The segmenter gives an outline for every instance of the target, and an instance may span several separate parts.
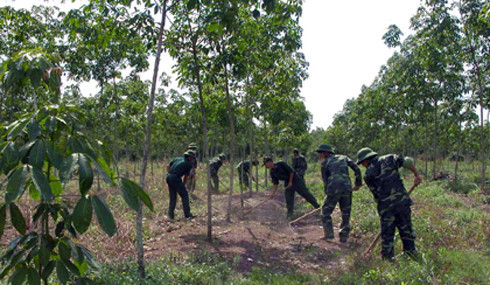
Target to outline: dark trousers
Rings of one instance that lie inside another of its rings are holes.
[[[186,218],[192,215],[190,211],[189,199],[189,195],[182,180],[179,176],[171,174],[167,174],[166,181],[168,185],[170,198],[169,205],[168,214],[169,218],[174,219],[174,211],[176,206],[177,198],[177,193],[181,197],[183,208],[184,214]]]
[[[312,205],[316,208],[320,207],[316,199],[306,187],[303,179],[298,176],[293,178],[293,186],[285,189],[285,196],[287,208],[287,215],[290,216],[294,213],[294,208],[295,192],[296,192]]]
[[[415,254],[416,251],[415,246],[415,236],[412,225],[411,218],[411,211],[410,206],[402,206],[395,209],[397,210],[385,211],[380,218],[381,225],[382,253],[382,258],[392,259],[394,256],[394,242],[395,228],[398,229],[403,245],[403,251],[408,254]]]
[[[218,193],[219,191],[219,179],[218,175],[216,171],[211,170],[210,175],[211,176],[212,188],[214,191],[214,192]]]
[[[350,223],[349,223],[351,211],[352,199],[352,192],[346,190],[346,192],[327,194],[324,201],[322,208],[322,222],[324,229],[330,239],[334,237],[333,229],[333,225],[331,215],[338,202],[342,215],[342,221],[339,233],[339,236],[346,239],[348,237],[350,230]]]
[[[239,172],[240,183],[248,188],[249,186],[249,176],[247,172]]]

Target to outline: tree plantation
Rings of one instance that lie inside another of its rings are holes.
[[[406,32],[391,24],[381,39],[393,52],[373,81],[360,87],[335,115],[332,125],[311,129],[313,117],[300,94],[309,66],[302,48],[302,0],[76,0],[77,9],[67,9],[65,1],[38,2],[29,9],[0,8],[0,284],[488,284],[490,280],[490,161],[490,2],[481,0],[422,0]],[[335,94],[323,94],[326,103]],[[161,70],[172,64],[171,72]]]

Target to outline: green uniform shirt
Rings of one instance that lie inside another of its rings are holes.
[[[216,173],[217,173],[219,169],[223,164],[223,161],[218,157],[214,157],[210,162],[210,169],[212,173],[214,171]]]
[[[352,190],[351,180],[350,180],[348,168],[349,167],[354,171],[356,176],[355,185],[361,185],[362,181],[361,172],[358,166],[348,157],[344,155],[330,154],[322,163],[321,171],[325,189],[325,193],[328,195],[337,194],[347,192],[351,192]]]
[[[285,185],[286,187],[288,182],[289,184],[289,178],[291,173],[294,173],[293,179],[293,183],[295,181],[294,180],[300,178],[298,177],[294,177],[294,176],[298,176],[290,166],[286,163],[282,161],[279,161],[274,163],[274,167],[270,169],[270,172],[271,180],[274,185],[278,185],[279,184],[279,180],[281,180],[285,181]]]
[[[175,175],[180,177],[185,175],[189,175],[190,171],[193,167],[193,163],[186,157],[177,157],[179,158],[175,158],[168,164],[170,165],[169,172],[167,173]]]
[[[241,161],[236,167],[237,170],[241,173],[249,173],[249,172],[251,168],[251,161],[249,160],[244,160],[246,161]]]
[[[399,174],[398,169],[404,165],[404,157],[392,154],[391,154],[372,158],[364,176],[364,180],[377,201],[378,205],[378,211],[381,215],[386,211],[390,211],[400,206],[408,206],[413,204],[403,184],[403,182]]]
[[[303,175],[304,175],[306,170],[307,170],[307,163],[305,158],[303,155],[299,155],[297,156],[293,156],[292,165],[293,168],[298,174]]]

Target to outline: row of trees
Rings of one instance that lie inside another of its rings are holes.
[[[232,168],[234,157],[281,150],[308,140],[308,130],[311,117],[298,93],[306,75],[307,64],[301,51],[301,29],[298,23],[301,12],[301,1],[251,0],[214,1],[210,0],[163,1],[93,0],[77,9],[61,13],[57,8],[33,7],[31,11],[0,7],[0,25],[5,32],[0,35],[0,58],[2,62],[0,73],[0,115],[5,127],[3,134],[8,144],[36,154],[39,170],[45,172],[49,180],[58,181],[63,185],[76,169],[83,180],[93,180],[91,168],[113,185],[117,178],[104,174],[110,169],[98,166],[99,160],[86,159],[92,152],[57,136],[45,138],[54,140],[61,149],[60,159],[66,159],[73,164],[59,166],[62,177],[56,178],[49,153],[36,149],[38,137],[24,123],[19,130],[24,146],[17,146],[20,141],[10,141],[12,129],[18,130],[18,119],[37,118],[37,111],[48,105],[69,106],[69,112],[79,112],[66,135],[85,134],[84,138],[104,141],[116,157],[129,153],[142,159],[139,187],[133,182],[119,178],[123,196],[130,206],[139,212],[136,224],[140,273],[144,277],[141,201],[151,208],[151,203],[144,194],[146,166],[149,157],[181,154],[190,141],[202,142],[201,157],[206,161],[211,153],[229,152]],[[51,262],[47,259],[38,265],[29,255],[20,264],[18,258],[3,271],[2,276],[15,269],[12,282],[31,278],[35,281],[46,280],[55,267],[62,283],[72,279],[88,282],[83,276],[83,258],[77,261],[76,249],[65,250],[65,235],[83,233],[86,228],[70,227],[80,218],[86,226],[91,204],[100,214],[99,224],[110,234],[114,233],[111,220],[107,226],[106,205],[95,196],[87,196],[87,185],[81,183],[79,201],[73,211],[68,207],[62,208],[66,233],[56,232],[57,239],[47,248],[53,257],[60,256],[60,262]],[[4,171],[8,179],[12,179],[11,194],[1,210],[23,196],[28,173],[17,169],[30,169],[31,161],[17,157],[16,165]],[[159,61],[164,50],[175,60],[174,71],[182,91],[168,90],[168,76],[159,74]],[[16,226],[20,214],[10,205],[13,223],[23,239],[15,244],[7,257],[27,254],[16,249],[31,234]],[[49,193],[60,187],[44,183],[38,190],[49,195],[40,199],[47,209],[63,201],[61,196],[54,202]],[[36,240],[28,239],[30,247],[46,249],[44,242],[52,234],[46,222]],[[78,88],[78,83],[95,79],[100,90],[95,96],[89,97]],[[142,81],[138,75],[149,67],[150,55],[155,57],[153,81]],[[208,240],[212,239],[211,196],[208,190]],[[9,152],[3,147],[1,159],[8,159]],[[61,89],[61,82],[76,82]],[[46,116],[43,112],[40,124],[45,124]],[[83,215],[76,211],[79,203]],[[234,188],[230,184],[230,197]],[[43,157],[48,164],[40,163]]]
[[[391,26],[383,38],[387,45],[398,49],[381,69],[371,86],[363,86],[359,96],[346,102],[342,111],[336,114],[333,123],[326,132],[326,138],[336,146],[339,151],[354,154],[361,146],[370,146],[382,152],[398,152],[417,156],[433,163],[432,172],[433,178],[438,170],[438,161],[443,157],[454,157],[463,156],[481,161],[481,183],[485,184],[485,171],[488,154],[490,127],[484,120],[490,107],[490,32],[489,2],[477,0],[451,1],[432,1],[425,1],[411,20],[411,27],[414,33],[401,42],[402,32],[395,26]]]

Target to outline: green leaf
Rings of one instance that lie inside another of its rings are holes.
[[[58,247],[59,255],[62,260],[67,260],[69,261],[71,257],[71,250],[70,246],[65,243],[65,242],[62,241],[58,243]]]
[[[45,144],[48,157],[51,162],[55,168],[60,169],[62,169],[61,168],[63,161],[63,156],[60,151],[59,149],[55,148],[51,141],[47,141]]]
[[[113,236],[117,231],[117,228],[112,214],[105,202],[102,198],[96,195],[94,195],[91,199],[92,203],[98,222],[101,227],[109,236]]]
[[[56,263],[55,261],[50,261],[44,269],[44,271],[42,273],[42,279],[48,279],[52,272],[55,267]]]
[[[6,221],[6,209],[7,205],[5,204],[3,204],[0,208],[0,240],[3,235],[5,227]]]
[[[45,239],[43,237],[41,240],[41,243],[39,251],[39,260],[42,266],[47,266],[50,261],[50,254],[47,247],[47,243]]]
[[[14,227],[20,234],[25,235],[27,226],[26,227],[26,222],[20,210],[15,203],[11,203],[10,206],[10,211],[11,221]]]
[[[62,184],[66,184],[72,177],[74,171],[75,171],[76,167],[78,164],[78,159],[79,155],[76,153],[74,153],[69,156],[63,160],[60,171],[60,177]]]
[[[40,277],[38,272],[35,268],[29,267],[27,272],[28,276],[27,275],[28,283],[30,285],[37,285],[41,284],[41,282]]]
[[[50,116],[46,121],[45,123],[45,127],[48,132],[48,133],[52,134],[55,130],[57,121],[55,117]]]
[[[63,190],[63,188],[61,182],[58,180],[56,180],[50,179],[50,183],[49,184],[52,192],[54,196],[58,196],[62,194]],[[53,175],[52,178],[55,178]]]
[[[29,164],[30,164],[40,169],[43,167],[46,153],[46,148],[44,142],[41,140],[37,140],[33,147],[31,149],[29,153]]]
[[[29,186],[29,196],[35,201],[39,201],[41,197],[41,195],[39,191],[37,189],[33,183],[30,183]]]
[[[26,165],[15,170],[11,175],[8,181],[5,198],[5,203],[10,203],[14,201],[21,196],[24,191],[28,171]]]
[[[69,281],[70,275],[63,262],[59,261],[57,261],[56,264],[56,270],[59,281],[63,284],[65,284]]]
[[[29,122],[28,127],[27,125],[29,140],[31,141],[35,140],[41,133],[41,128],[40,123],[33,119],[32,118]]]
[[[21,266],[20,268],[15,271],[12,275],[9,280],[10,283],[14,285],[20,285],[24,283],[27,276],[27,269],[25,266]]]
[[[7,140],[11,141],[15,140],[20,133],[24,130],[29,121],[28,119],[22,119],[24,120],[19,120],[15,122],[8,126],[8,130],[9,130],[7,137]]]
[[[195,9],[199,2],[198,0],[189,0],[187,4],[187,9],[190,10]]]
[[[125,178],[121,178],[121,188],[124,191],[128,192],[132,192],[152,211],[154,210],[153,205],[150,197],[149,196],[138,184],[131,180]]]
[[[127,179],[121,178],[119,182],[121,191],[123,198],[125,201],[133,210],[138,211],[140,204],[138,197],[135,192],[135,191],[132,186],[131,181]]]
[[[113,180],[114,176],[114,172],[110,169],[105,160],[101,157],[97,157],[97,160],[96,160],[90,156],[89,157],[89,158],[92,162],[95,167],[96,167],[97,171],[102,177],[105,182],[111,185],[115,184]]]
[[[68,260],[63,260],[62,258],[61,262],[62,261],[66,268],[74,274],[78,276],[80,276],[80,272],[77,266],[75,266],[72,262]]]
[[[20,160],[21,159],[19,150],[17,148],[14,143],[11,143],[7,146],[6,146],[3,152],[2,163],[3,161],[3,169],[5,174],[6,174],[11,171],[10,170],[18,165]]]
[[[44,174],[40,169],[36,167],[32,167],[31,170],[31,177],[36,188],[41,194],[43,198],[47,201],[51,201],[53,198],[53,194],[49,185],[49,182],[47,178]]]
[[[86,195],[92,185],[94,176],[93,177],[93,173],[90,162],[84,154],[80,154],[79,157],[78,161],[79,165],[79,185],[80,191],[82,195]]]
[[[91,202],[91,198],[89,196],[88,198],[82,197],[77,203],[75,207],[71,216],[71,220],[73,221],[73,225],[75,228],[79,233],[83,233],[87,230],[90,225],[92,217],[92,213],[93,209]]]

